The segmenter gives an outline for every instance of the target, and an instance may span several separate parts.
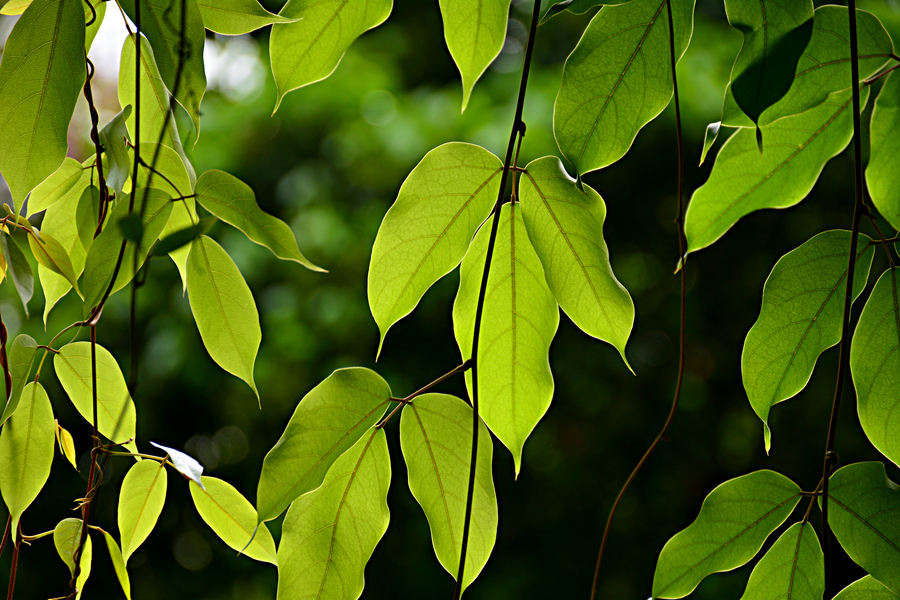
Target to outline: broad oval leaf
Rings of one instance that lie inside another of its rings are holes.
[[[652,594],[654,598],[681,598],[692,592],[705,577],[713,573],[731,570],[748,562],[759,550],[769,535],[786,520],[801,498],[801,489],[787,477],[769,470],[762,470],[727,481],[715,488],[705,499],[696,520],[689,527],[677,534],[667,542],[660,554],[654,576]]]
[[[472,408],[459,398],[444,394],[426,394],[418,397],[402,411],[400,430],[401,447],[409,475],[409,488],[427,516],[436,555],[443,567],[455,578],[458,573],[471,460],[473,415]],[[495,542],[498,523],[498,509],[492,474],[492,439],[483,422],[479,419],[479,428],[474,495],[472,501],[471,519],[462,589],[467,588],[481,572],[491,553]]]
[[[448,49],[461,75],[463,88],[462,111],[466,108],[472,90],[476,82],[500,52],[505,42],[510,0],[440,0],[440,8],[444,26],[444,34]]]
[[[277,89],[277,99],[273,113],[277,111],[285,95],[291,91],[326,78],[335,70],[344,54],[354,40],[366,31],[379,25],[386,20],[392,10],[392,0],[288,0],[278,15],[296,22],[273,25],[270,40],[270,52],[272,69]]]
[[[69,569],[71,577],[75,572],[75,556],[81,546],[82,519],[68,518],[59,522],[53,530],[53,542],[60,557]],[[80,569],[78,578],[76,582],[76,600],[81,596],[85,583],[91,572],[92,558],[92,543],[90,535],[86,535],[79,562]]]
[[[685,216],[685,232],[690,253],[713,244],[743,216],[764,208],[785,208],[797,204],[810,192],[826,162],[844,150],[852,136],[852,95],[848,92],[830,96],[828,101],[799,115],[783,119],[761,128],[766,144],[766,151],[760,155],[755,132],[750,129],[740,129],[721,147],[708,181],[694,192]],[[863,106],[868,96],[868,86],[861,91]]]
[[[840,341],[851,235],[849,231],[831,230],[817,235],[784,256],[776,263],[765,284],[760,315],[747,335],[742,352],[741,363],[744,386],[752,407],[764,424],[765,447],[768,453],[771,445],[771,434],[768,424],[769,410],[776,404],[794,396],[807,385],[820,354]],[[870,239],[861,233],[858,242],[853,288],[854,300],[866,286],[874,252]]]
[[[62,198],[80,182],[84,170],[80,162],[66,156],[59,168],[32,190],[28,198],[26,215],[29,216],[46,209]]]
[[[478,358],[480,413],[486,424],[512,452],[516,477],[521,469],[522,449],[527,438],[549,407],[554,392],[554,384],[549,362],[549,348],[557,329],[559,318],[557,303],[545,279],[542,265],[528,237],[518,204],[503,204],[485,299]],[[475,316],[482,281],[490,227],[486,224],[478,233],[462,263],[459,290],[453,308],[454,331],[463,360],[471,358]],[[471,396],[471,371],[467,371],[466,382]]]
[[[97,418],[99,432],[113,442],[121,443],[131,439],[124,447],[134,452],[138,451],[135,444],[135,407],[120,369],[113,355],[103,347],[96,343],[97,387],[98,413]],[[61,385],[78,411],[89,423],[93,423],[93,392],[90,342],[73,342],[62,347],[54,357],[54,368]]]
[[[99,200],[99,189],[90,185],[81,195],[68,193],[46,209],[41,225],[43,234],[49,234],[59,242],[70,261],[75,278],[80,276],[84,268],[86,256],[81,233],[91,239],[96,228],[96,220],[83,224],[79,220],[79,208],[90,203],[94,196]],[[72,289],[72,281],[39,263],[38,274],[44,294],[45,304],[43,314],[45,326],[50,311],[56,303]],[[85,227],[88,231],[80,232]],[[71,191],[77,191],[77,187]]]
[[[278,551],[278,580],[277,599],[316,598],[322,600],[346,600],[358,598],[363,591],[365,566],[388,526],[389,512],[386,500],[391,478],[391,466],[385,434],[382,429],[372,428],[331,466],[320,488],[295,500],[284,520],[283,533]]]
[[[0,421],[1,426],[18,408],[23,390],[29,380],[32,367],[37,350],[37,342],[27,334],[20,334],[14,340],[10,347],[8,355],[8,362],[13,388],[6,393],[7,400]]]
[[[132,112],[132,105],[127,105],[103,127],[99,134],[101,143],[105,152],[106,161],[104,165],[106,184],[115,191],[117,196],[122,196],[123,187],[131,174],[131,160],[128,155],[126,143],[127,133],[126,121]]]
[[[28,236],[29,245],[38,263],[42,266],[62,276],[78,291],[77,282],[78,275],[75,271],[70,258],[66,250],[60,242],[47,233],[43,234],[35,228],[34,233]]]
[[[100,531],[104,537],[117,578],[127,599],[131,600],[130,587],[130,579],[128,575],[125,563],[121,550],[112,535],[99,527],[91,526],[92,529]]]
[[[0,430],[0,491],[12,518],[11,531],[15,532],[22,513],[35,499],[49,477],[54,451],[56,425],[49,398],[42,385],[32,382],[23,389],[18,408]]]
[[[240,230],[252,241],[269,249],[278,258],[296,262],[312,270],[323,272],[325,270],[310,262],[300,251],[294,235],[289,226],[281,220],[263,211],[258,205],[253,190],[246,184],[228,173],[217,170],[205,171],[198,179],[194,193],[197,202],[215,216]]]
[[[900,399],[898,392],[900,385],[900,303],[898,299],[898,276],[900,268],[894,266],[880,276],[860,316],[853,338],[850,354],[850,366],[854,385],[856,390],[860,422],[868,438],[877,449],[896,464],[900,465],[900,424],[895,420]]]
[[[259,399],[254,379],[254,365],[261,339],[261,331],[258,312],[251,292],[234,262],[222,247],[209,237],[201,235],[192,242],[187,266],[186,283],[192,312],[205,346],[211,358],[225,370],[245,381]]]
[[[227,482],[213,477],[203,476],[202,481],[204,488],[196,484],[190,485],[190,492],[197,511],[210,528],[229,546],[256,560],[273,564],[277,564],[275,543],[267,527],[263,524],[258,524],[258,516],[254,507],[240,492]],[[248,547],[247,542],[253,536],[253,540]]]
[[[291,23],[297,20],[270,13],[255,0],[198,0],[198,4],[205,28],[220,34],[229,35],[242,35],[269,25],[277,23]]]
[[[870,129],[871,152],[865,175],[868,189],[876,208],[895,229],[900,229],[900,158],[900,139],[892,134],[900,125],[900,77],[889,74],[874,104]]]
[[[865,462],[844,466],[830,477],[828,522],[840,545],[855,562],[895,594],[900,594],[900,521],[895,517],[900,511],[900,488],[886,476],[884,464],[879,462]]]
[[[15,286],[18,295],[22,303],[27,317],[29,316],[28,303],[33,294],[34,284],[34,277],[31,265],[11,235],[0,234],[0,247],[4,256],[10,278]]]
[[[448,143],[431,150],[412,171],[401,187],[396,201],[386,214],[374,242],[368,276],[368,296],[370,309],[380,331],[379,355],[389,328],[413,310],[427,290],[439,279],[456,267],[462,259],[477,229],[488,215],[498,196],[502,163],[495,155],[478,146],[461,143]]]
[[[279,440],[267,454],[264,460],[257,493],[257,507],[260,522],[271,520],[281,514],[294,499],[320,486],[331,465],[359,439],[384,414],[391,397],[390,387],[376,372],[364,368],[352,367],[337,370],[308,393],[299,403]]]
[[[19,19],[5,44],[0,70],[0,169],[16,205],[20,207],[29,191],[58,169],[66,156],[68,126],[86,76],[86,64],[84,58],[85,29],[84,12],[80,0],[34,0]]]
[[[585,185],[584,192],[579,191],[574,180],[568,176],[559,160],[554,157],[546,157],[530,162],[520,180],[520,192],[522,211],[529,238],[543,266],[547,282],[560,306],[578,327],[590,335],[613,344],[626,362],[624,350],[634,322],[634,306],[629,294],[613,274],[602,229],[606,214],[605,204],[597,192]]]
[[[123,559],[126,563],[131,554],[138,548],[149,535],[156,524],[165,502],[167,487],[167,476],[165,463],[151,460],[142,460],[131,466],[122,483],[119,498],[117,520],[121,538]]]
[[[822,600],[825,589],[824,556],[813,526],[807,522],[793,524],[773,545],[754,568],[741,600]]]
[[[849,585],[834,597],[834,600],[896,600],[900,595],[894,593],[870,575],[864,577]]]
[[[593,19],[565,64],[561,86],[554,107],[554,133],[563,156],[572,163],[579,175],[615,163],[627,152],[640,129],[662,112],[674,94],[670,58],[667,0],[633,0],[623,5],[603,8]],[[692,35],[694,0],[671,0],[675,37],[676,55],[679,59],[686,49]]]

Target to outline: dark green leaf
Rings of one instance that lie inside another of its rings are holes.
[[[117,224],[123,237],[130,242],[139,242],[143,235],[143,226],[140,217],[137,213],[132,212],[127,214],[120,219]]]
[[[597,0],[564,0],[551,5],[540,18],[539,25],[542,25],[561,12],[567,11],[571,13],[580,15],[585,13],[598,6],[615,5],[627,3],[630,0],[615,0],[611,1]]]
[[[200,220],[198,224],[177,231],[160,239],[153,247],[150,254],[153,256],[161,256],[170,253],[190,244],[195,239],[200,236],[208,233],[217,220],[216,218],[209,217]]]

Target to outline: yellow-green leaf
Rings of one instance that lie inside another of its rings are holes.
[[[291,23],[297,20],[270,13],[255,0],[199,0],[198,4],[205,28],[220,34],[229,35],[242,35],[269,25],[277,23]]]
[[[53,541],[59,555],[68,568],[72,577],[75,572],[75,556],[81,546],[82,519],[68,518],[58,523],[53,532]],[[76,584],[76,600],[81,597],[85,583],[91,573],[92,553],[92,544],[90,535],[86,535],[79,562],[79,574]]]
[[[17,410],[23,390],[28,383],[37,348],[37,342],[27,334],[20,334],[14,340],[9,350],[8,361],[12,383],[12,390],[7,392],[8,399],[0,420],[0,426]]]
[[[148,460],[143,460],[132,465],[122,483],[118,506],[118,525],[122,542],[123,559],[126,563],[131,554],[138,548],[149,535],[156,524],[165,502],[167,487],[167,476],[165,463]]]

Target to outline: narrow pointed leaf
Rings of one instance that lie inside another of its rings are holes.
[[[77,456],[72,435],[65,429],[59,425],[58,420],[56,423],[56,438],[60,452],[72,465],[75,470],[78,471],[77,462]]]
[[[257,530],[258,516],[254,507],[240,492],[227,482],[213,477],[203,476],[202,485],[190,485],[190,492],[195,506],[201,517],[220,538],[230,547],[256,560],[277,565],[275,543],[267,527],[262,523]],[[254,540],[247,547],[247,542],[252,535]]]
[[[755,566],[741,600],[822,600],[825,589],[824,556],[814,528],[808,522],[794,524],[782,535]]]
[[[391,478],[391,464],[383,429],[372,428],[331,466],[320,488],[295,500],[284,520],[283,533],[278,551],[278,565],[279,571],[277,599],[316,598],[323,600],[357,599],[363,590],[365,566],[389,524],[389,511],[386,500]]]
[[[503,206],[485,299],[478,361],[480,413],[486,424],[512,452],[516,476],[521,468],[522,451],[525,441],[549,407],[554,392],[554,384],[549,362],[549,348],[560,320],[557,303],[544,277],[543,267],[529,239],[519,205],[507,203]],[[475,316],[482,279],[490,227],[480,229],[462,263],[459,289],[453,309],[454,329],[463,360],[471,358]],[[471,396],[471,371],[467,371],[466,382]]]
[[[785,208],[797,204],[810,192],[826,162],[844,150],[852,136],[852,95],[848,92],[830,97],[828,101],[802,114],[780,120],[762,128],[767,150],[760,156],[754,129],[740,129],[725,142],[718,154],[708,181],[693,193],[685,218],[685,228],[689,253],[713,244],[743,216],[764,208]],[[868,87],[861,92],[863,106],[868,96]]]
[[[447,46],[461,75],[463,88],[462,111],[466,109],[472,88],[491,62],[496,58],[503,46],[506,34],[510,0],[440,0],[440,6],[444,27],[444,34]]]
[[[705,577],[713,573],[734,569],[748,562],[759,550],[770,534],[786,520],[801,498],[801,490],[794,482],[782,475],[768,470],[762,470],[727,481],[713,490],[704,501],[697,519],[687,528],[670,539],[661,551],[654,576],[652,594],[653,598],[681,598],[692,592]]]
[[[255,0],[198,0],[198,4],[205,28],[220,34],[229,35],[242,35],[269,25],[277,23],[289,23],[297,21],[283,16],[270,13]]]
[[[875,102],[870,129],[871,154],[866,170],[866,180],[869,192],[876,207],[894,229],[900,229],[900,139],[890,133],[900,127],[900,77],[893,74],[888,76]]]
[[[895,594],[900,594],[900,521],[895,517],[900,511],[900,488],[886,476],[884,464],[879,462],[865,462],[844,466],[830,477],[828,521],[831,528],[841,546],[856,563]]]
[[[143,460],[132,465],[122,483],[119,499],[117,520],[121,538],[123,559],[126,563],[131,554],[138,548],[149,535],[156,524],[165,502],[167,487],[167,477],[165,464],[150,460]]]
[[[368,296],[370,309],[380,331],[379,354],[389,327],[413,310],[427,290],[439,279],[456,267],[462,259],[477,229],[488,215],[498,195],[502,163],[497,157],[479,146],[460,143],[448,143],[431,150],[409,175],[401,187],[397,199],[385,216],[374,242],[368,276]]]
[[[169,447],[161,445],[151,441],[151,445],[165,451],[168,455],[168,459],[176,469],[186,478],[195,482],[202,488],[204,488],[201,478],[203,467],[196,459],[184,453]]]
[[[29,381],[32,367],[37,350],[37,342],[27,334],[20,334],[14,340],[10,347],[8,354],[8,361],[12,383],[12,390],[6,393],[7,400],[0,421],[1,426],[18,408],[23,390]]]
[[[35,228],[36,235],[29,235],[28,240],[33,254],[40,265],[64,277],[77,290],[77,277],[71,260],[63,245],[49,234],[42,234]]]
[[[666,0],[633,0],[625,5],[603,8],[592,20],[575,49],[567,59],[554,109],[554,132],[562,154],[573,165],[579,175],[615,163],[627,152],[640,129],[662,112],[673,96]],[[672,0],[676,55],[679,59],[686,49],[692,34],[694,0]]]
[[[16,531],[19,520],[24,510],[33,502],[49,477],[54,451],[55,423],[50,402],[45,390],[40,384],[31,382],[25,387],[22,393],[18,408],[0,430],[0,491],[12,518],[11,531]]]
[[[131,164],[126,145],[127,131],[126,122],[132,111],[132,105],[126,105],[111,121],[104,126],[100,132],[100,140],[105,152],[105,180],[108,186],[115,191],[117,196],[121,196],[124,184],[131,175]]]
[[[613,275],[606,244],[602,236],[602,229],[606,214],[604,200],[590,187],[584,185],[584,192],[579,191],[574,180],[568,176],[559,160],[554,157],[546,157],[530,162],[520,180],[520,192],[522,211],[529,238],[543,266],[547,282],[558,303],[576,325],[589,335],[608,342],[617,349],[625,360],[624,349],[634,322],[634,307],[629,294]]]
[[[896,600],[900,595],[894,593],[869,574],[846,587],[834,597],[834,600]]]
[[[253,296],[238,268],[222,247],[209,237],[201,236],[192,241],[187,268],[186,280],[191,309],[205,346],[211,358],[225,370],[246,382],[259,399],[254,379],[254,365],[261,339],[259,316]]]
[[[8,185],[15,205],[20,207],[28,192],[57,170],[66,156],[68,125],[86,76],[86,64],[84,59],[85,23],[81,0],[35,0],[22,14],[6,42],[0,67],[0,172]]]
[[[272,68],[277,89],[276,112],[286,94],[291,91],[326,78],[334,71],[346,51],[356,38],[385,21],[392,10],[392,0],[327,0],[323,1],[299,0],[289,0],[279,13],[283,17],[297,22],[273,25],[270,40],[270,52]]]
[[[135,407],[120,369],[115,359],[109,351],[97,344],[96,349],[98,411],[97,415],[99,432],[113,442],[120,443],[135,437]],[[73,342],[62,347],[54,357],[54,369],[62,386],[78,411],[89,423],[93,423],[93,396],[91,358],[91,344],[87,342]],[[123,447],[132,451],[137,452],[135,442],[131,441]]]
[[[215,216],[239,229],[252,241],[267,248],[280,259],[294,261],[312,270],[324,272],[324,270],[308,261],[299,250],[294,234],[288,225],[279,219],[261,210],[257,203],[253,189],[235,177],[222,171],[211,170],[205,172],[198,178],[195,188],[195,194],[197,202]]]
[[[807,385],[820,353],[840,342],[851,233],[843,230],[832,230],[817,235],[781,258],[771,272],[765,284],[760,315],[745,339],[741,362],[744,386],[753,409],[763,422],[766,452],[770,449],[771,441],[768,423],[769,411],[776,404],[794,396]],[[853,289],[854,300],[866,286],[874,251],[867,236],[859,234]]]
[[[71,577],[75,572],[75,556],[81,544],[82,519],[68,518],[58,523],[53,532],[54,545],[60,557],[69,569]],[[92,555],[92,542],[89,534],[85,539],[84,545],[79,560],[80,569],[78,578],[76,582],[76,599],[81,597],[86,581],[91,573]]]
[[[703,147],[699,164],[702,165],[709,151],[715,142],[723,122],[719,121],[718,122],[710,123],[705,130]]]
[[[427,516],[436,555],[443,567],[455,578],[458,572],[465,514],[472,446],[472,408],[462,400],[445,394],[426,394],[416,398],[413,403],[405,407],[401,418],[400,437],[402,451],[409,475],[409,488]],[[479,420],[479,437],[474,491],[464,577],[463,590],[480,574],[492,551],[496,537],[498,521],[497,501],[492,476],[492,440],[484,423]]]
[[[131,600],[130,589],[130,581],[122,553],[118,545],[112,535],[99,527],[91,526],[92,529],[98,530],[103,534],[117,578],[127,599]]]
[[[281,514],[294,499],[320,486],[330,467],[337,459],[359,440],[364,433],[382,417],[389,403],[391,391],[387,383],[375,372],[364,368],[354,367],[337,370],[307,394],[299,403],[279,440],[267,454],[264,460],[257,493],[257,507],[260,522],[271,520]]]
[[[33,189],[28,199],[27,208],[27,215],[29,216],[46,209],[62,198],[82,179],[83,169],[81,164],[72,158],[66,157],[60,167]]]
[[[898,279],[900,275],[900,268],[892,267],[880,276],[860,316],[853,338],[850,354],[850,366],[854,385],[856,390],[860,422],[868,438],[877,449],[896,464],[900,464],[900,423],[898,419],[897,409],[900,404],[900,351],[900,299],[898,295]]]
[[[33,295],[34,277],[31,265],[13,238],[6,234],[0,234],[0,246],[5,257],[9,275],[21,300],[27,317],[29,315],[28,304]]]

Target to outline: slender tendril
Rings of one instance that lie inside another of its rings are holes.
[[[470,368],[473,363],[469,360],[415,392],[404,398],[400,399],[391,399],[398,402],[398,406],[393,409],[391,413],[374,426],[377,428],[383,428],[390,419],[403,405],[408,404],[416,397],[424,393],[436,385],[457,374],[464,372]]]
[[[9,537],[12,519],[10,514],[7,520],[6,526],[3,535],[1,540],[0,538],[0,555],[1,557],[6,544],[7,538]]]

